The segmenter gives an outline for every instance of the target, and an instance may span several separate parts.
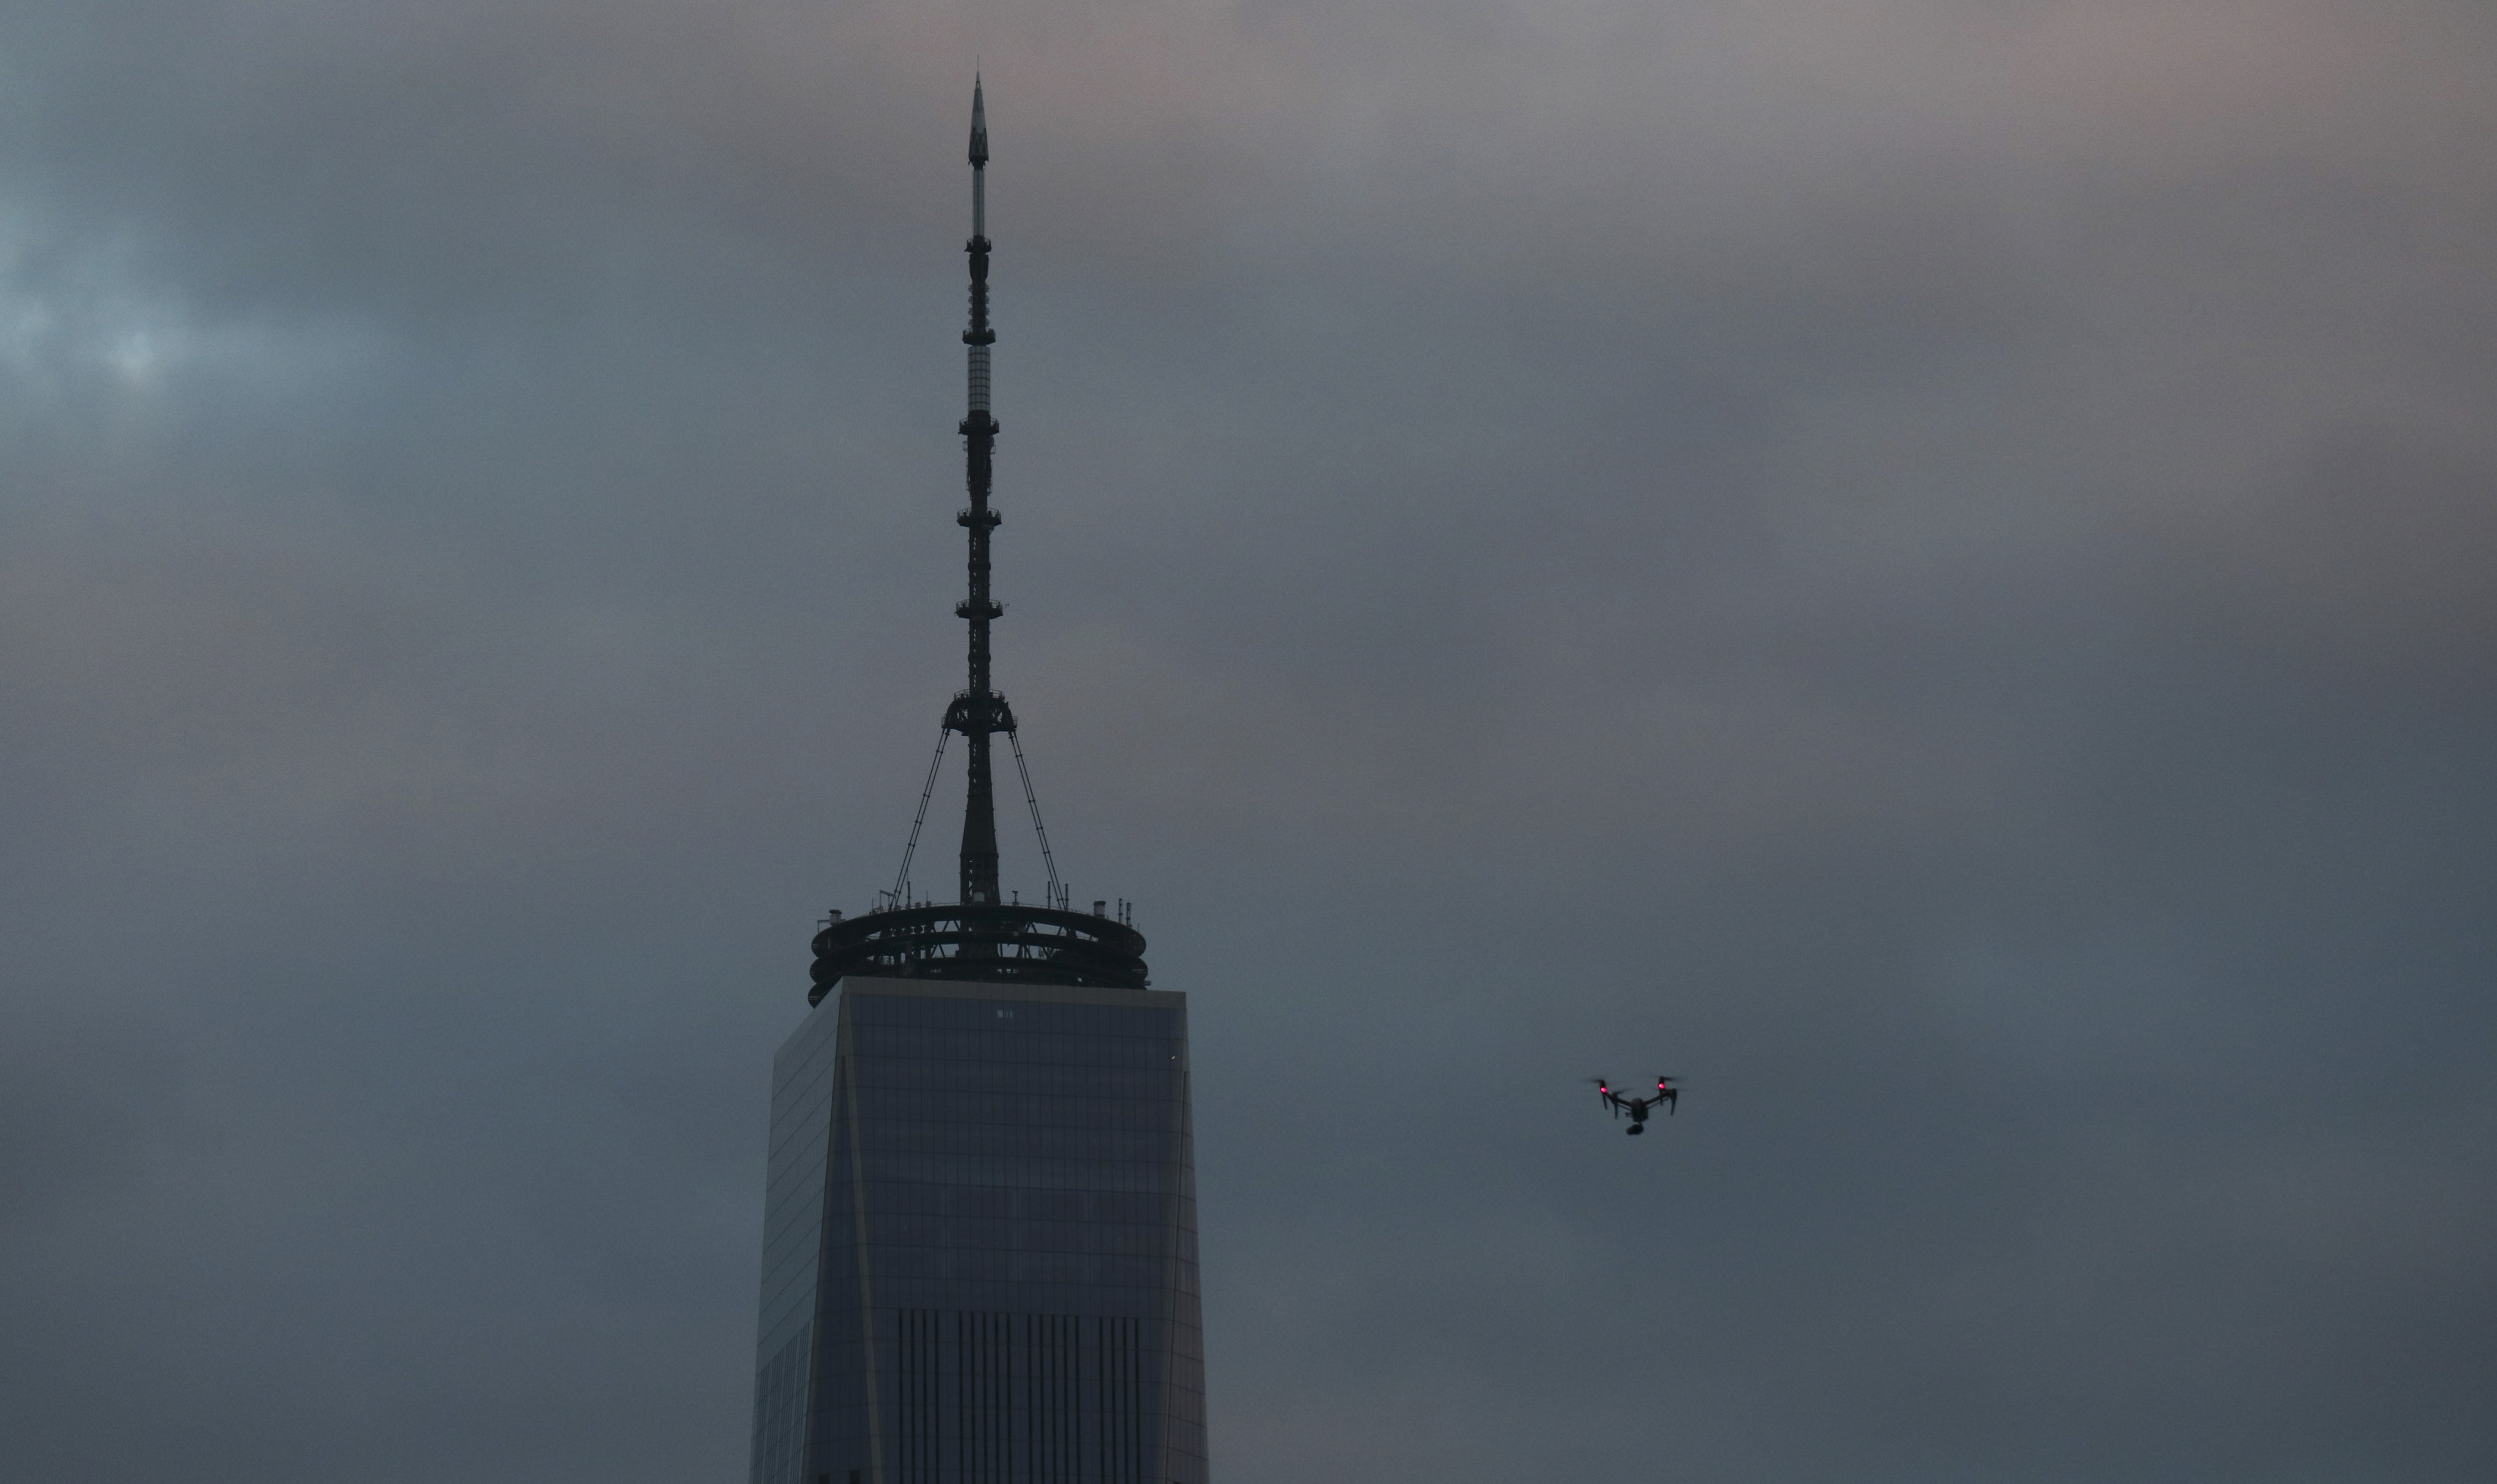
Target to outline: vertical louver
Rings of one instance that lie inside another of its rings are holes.
[[[895,1484],[1148,1484],[1150,1404],[1142,1320],[1131,1317],[1022,1314],[922,1309],[895,1310],[897,1412]]]

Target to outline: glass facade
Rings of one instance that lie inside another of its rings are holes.
[[[1169,992],[851,978],[792,1035],[776,1059],[751,1484],[1208,1484],[1185,996]]]

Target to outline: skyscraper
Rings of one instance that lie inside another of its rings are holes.
[[[968,780],[956,904],[915,901],[908,871],[938,769],[933,762],[896,885],[863,917],[831,916],[816,937],[810,1012],[775,1057],[750,1484],[1207,1484],[1186,995],[1149,989],[1143,948],[1125,905],[1076,912],[1049,853],[1009,705],[990,683],[990,626],[1003,612],[990,596],[992,418],[984,187],[988,154],[983,93],[975,82],[970,150],[973,181],[966,443],[970,595],[955,609],[970,625],[968,686],[948,706],[937,746],[964,737]],[[1041,908],[1000,900],[991,741],[1009,739],[1049,875]]]

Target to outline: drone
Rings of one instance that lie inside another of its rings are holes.
[[[1631,1119],[1625,1132],[1633,1135],[1642,1133],[1651,1109],[1661,1102],[1669,1115],[1674,1112],[1678,1102],[1679,1089],[1671,1077],[1658,1077],[1656,1084],[1657,1092],[1653,1097],[1631,1098],[1613,1091],[1603,1078],[1592,1078],[1604,1103],[1617,1118],[1626,1112]]]

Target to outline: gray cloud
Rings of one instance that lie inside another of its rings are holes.
[[[1159,981],[1195,997],[1216,1457],[1238,1479],[1474,1479],[1665,1470],[1733,1479],[2469,1479],[2484,1470],[2497,1312],[2489,1148],[2497,804],[2490,21],[2445,3],[1123,6],[110,4],[0,8],[0,864],[14,905],[0,1039],[0,1462],[31,1478],[730,1478],[743,1469],[765,1062],[799,1009],[808,925],[887,882],[953,666],[962,92],[975,55],[992,82],[1000,328],[1002,672],[1078,895],[1138,897]],[[1625,1150],[1573,1080],[1671,1070],[1694,1091],[1662,1137]]]

